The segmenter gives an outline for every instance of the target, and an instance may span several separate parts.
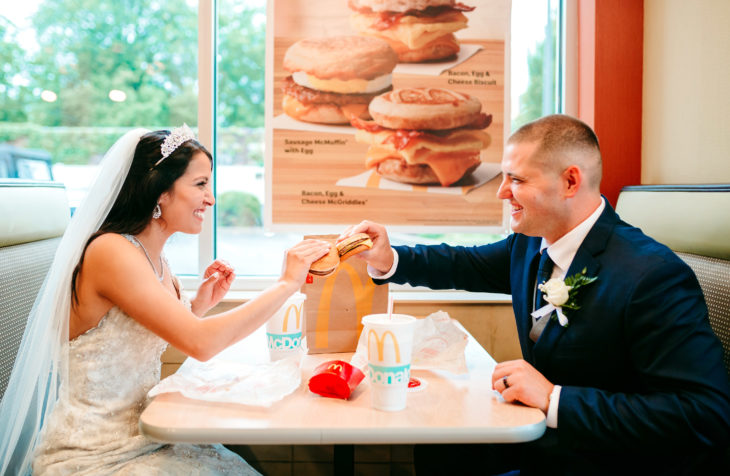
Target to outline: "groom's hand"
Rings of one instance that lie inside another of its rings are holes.
[[[382,273],[387,273],[391,268],[393,264],[393,254],[386,229],[383,225],[365,220],[358,224],[349,226],[338,238],[337,243],[356,233],[366,233],[371,239],[373,243],[373,247],[356,255],[356,257],[366,260],[368,264],[377,270]]]
[[[501,393],[506,402],[518,401],[528,406],[538,408],[547,414],[549,403],[549,397],[553,389],[554,385],[530,364],[523,359],[497,363],[492,376],[492,387]]]

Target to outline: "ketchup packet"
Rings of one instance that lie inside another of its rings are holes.
[[[364,375],[362,371],[348,363],[340,360],[334,360],[325,362],[316,367],[313,374],[308,383],[310,391],[321,396],[335,398],[347,399],[352,392],[363,379]]]

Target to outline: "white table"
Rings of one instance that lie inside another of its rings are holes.
[[[466,351],[468,374],[454,375],[443,371],[413,370],[412,375],[427,382],[423,391],[408,393],[407,408],[399,412],[384,412],[370,408],[369,384],[366,377],[347,400],[322,397],[309,392],[307,384],[314,368],[321,362],[335,359],[349,361],[352,354],[326,354],[306,355],[302,362],[302,383],[295,392],[268,408],[193,400],[174,392],[156,396],[141,415],[139,426],[144,435],[156,441],[170,442],[249,444],[338,444],[499,443],[525,442],[539,438],[545,432],[545,418],[540,410],[519,405],[505,403],[491,387],[491,374],[496,363],[470,335]],[[263,328],[226,351],[226,358],[237,358],[248,363],[269,361]]]

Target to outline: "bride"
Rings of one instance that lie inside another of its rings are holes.
[[[226,312],[202,318],[225,295],[234,279],[233,268],[218,259],[206,269],[196,296],[188,301],[162,253],[166,240],[175,232],[200,233],[205,210],[215,202],[211,189],[212,155],[200,144],[186,125],[171,132],[134,130],[121,137],[105,156],[97,179],[84,203],[75,213],[32,310],[7,389],[0,406],[0,474],[28,474],[32,464],[33,474],[255,474],[245,461],[220,445],[163,445],[148,440],[138,431],[138,420],[148,392],[160,379],[160,355],[169,343],[198,360],[206,360],[256,330],[302,285],[311,263],[328,252],[329,244],[314,240],[304,240],[287,251],[283,271],[278,282],[247,303]]]

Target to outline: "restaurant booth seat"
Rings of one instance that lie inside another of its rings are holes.
[[[723,346],[725,366],[730,379],[730,184],[718,185],[649,185],[624,187],[619,195],[616,210],[623,220],[642,229],[644,233],[669,247],[691,267],[697,277],[706,300],[710,324]],[[730,447],[725,452],[724,464],[730,470]]]
[[[724,185],[649,185],[624,187],[619,195],[616,210],[623,220],[641,229],[646,234],[669,247],[691,267],[698,279],[706,300],[711,327],[722,343],[724,351],[724,361],[730,379],[730,184]]]
[[[1,179],[0,185],[0,396],[4,394],[25,328],[27,318],[54,257],[55,251],[70,219],[70,213],[64,186],[60,183],[45,181],[32,181],[13,179]]]

